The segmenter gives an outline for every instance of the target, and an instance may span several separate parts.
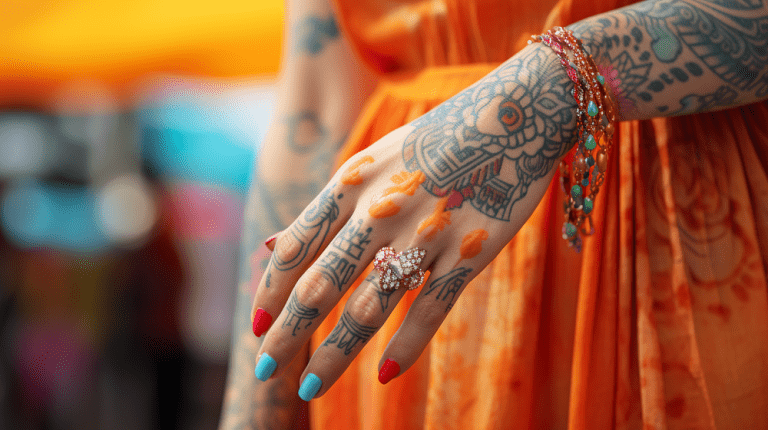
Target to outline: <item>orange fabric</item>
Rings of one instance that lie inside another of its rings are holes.
[[[766,269],[768,265],[768,107],[762,103],[710,114],[621,123],[604,187],[592,213],[598,230],[579,255],[567,247],[560,234],[563,193],[554,182],[529,221],[488,267],[466,288],[429,346],[412,368],[383,387],[377,380],[377,366],[387,342],[397,330],[415,295],[408,293],[382,329],[370,341],[339,381],[322,397],[310,403],[311,422],[316,429],[681,429],[768,429],[768,303]],[[512,55],[531,34],[553,24],[566,24],[625,4],[621,2],[475,0],[337,1],[342,23],[360,56],[383,77],[340,156],[343,161],[394,129],[419,116],[488,73],[498,63]],[[313,337],[316,346],[330,333],[342,309],[338,306]]]

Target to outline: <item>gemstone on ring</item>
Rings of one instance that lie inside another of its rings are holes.
[[[392,247],[383,247],[377,253],[374,259],[374,266],[379,272],[379,280],[380,288],[385,291],[393,291],[399,288],[403,283],[409,290],[416,288],[423,282],[424,272],[418,266],[426,255],[426,251],[420,248],[411,248],[397,254]]]

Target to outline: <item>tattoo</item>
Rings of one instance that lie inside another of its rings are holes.
[[[371,227],[364,229],[362,228],[363,222],[362,218],[356,221],[350,219],[344,227],[333,240],[325,253],[323,253],[317,263],[323,274],[341,291],[344,285],[348,283],[356,270],[363,252],[370,242],[369,236],[372,231]]]
[[[680,101],[682,108],[670,114],[678,115],[706,111],[714,109],[718,107],[730,106],[734,104],[737,96],[736,92],[729,86],[723,85],[713,93],[702,95],[691,94],[683,97]]]
[[[341,199],[343,195],[334,196],[332,187],[323,192],[307,209],[302,217],[284,234],[291,235],[291,240],[295,241],[299,249],[294,255],[284,256],[275,251],[272,255],[272,261],[276,270],[285,271],[293,269],[304,262],[314,259],[328,235],[332,223],[338,218],[339,208],[336,202],[336,198]]]
[[[322,18],[317,16],[308,16],[296,25],[295,29],[296,39],[294,47],[294,52],[301,53],[306,53],[312,56],[320,54],[328,44],[339,38],[340,34],[334,15],[330,15],[326,18]]]
[[[631,112],[638,103],[649,103],[665,97],[669,86],[700,77],[707,70],[719,77],[724,85],[709,94],[686,95],[679,100],[679,110],[659,102],[656,111],[668,114],[687,114],[738,104],[739,93],[760,98],[768,96],[768,52],[765,45],[765,35],[768,24],[768,6],[762,1],[733,0],[715,1],[682,1],[661,0],[643,2],[572,25],[575,32],[587,41],[591,53],[607,82],[619,100],[620,112]]]
[[[291,295],[285,309],[288,313],[281,327],[292,327],[292,335],[296,337],[296,330],[305,329],[311,325],[314,319],[318,317],[320,313],[318,308],[312,308],[302,305],[299,301],[294,290]],[[302,327],[301,326],[306,320],[306,324]]]
[[[534,180],[544,177],[559,159],[571,146],[575,128],[575,102],[570,92],[573,85],[565,73],[543,73],[561,67],[557,58],[541,50],[531,50],[522,56],[515,56],[483,79],[413,122],[414,129],[406,138],[403,149],[404,164],[411,171],[421,170],[427,177],[422,186],[433,195],[448,198],[447,209],[460,208],[466,200],[479,212],[491,218],[507,221],[516,202],[524,198]]]
[[[379,286],[378,275],[371,273],[366,277],[365,281],[371,283],[375,288],[381,305],[382,313],[386,313],[386,311],[389,306],[389,302],[391,295],[395,293],[396,290],[386,291],[382,290]]]
[[[434,290],[436,293],[435,300],[448,301],[445,312],[447,312],[453,307],[454,299],[465,283],[468,275],[472,272],[472,268],[465,268],[457,268],[446,274],[432,281],[424,294],[426,296],[430,295]]]
[[[312,111],[305,110],[287,117],[285,121],[288,132],[287,143],[289,148],[298,153],[306,153],[324,145],[329,137],[329,131],[320,121],[316,113]]]
[[[363,325],[355,321],[345,310],[334,329],[325,341],[322,346],[329,346],[335,344],[338,348],[343,350],[345,355],[349,355],[358,343],[365,344],[370,337],[376,332],[378,328]]]

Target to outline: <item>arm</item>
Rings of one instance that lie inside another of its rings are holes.
[[[427,252],[420,266],[432,272],[413,302],[399,330],[388,343],[378,366],[388,378],[402,374],[416,361],[468,283],[499,253],[533,212],[551,182],[554,167],[572,145],[575,131],[575,103],[570,92],[573,86],[552,50],[537,43],[519,52],[487,76],[418,119],[389,134],[348,161],[313,202],[278,239],[266,277],[262,278],[252,308],[263,308],[276,317],[258,353],[269,364],[262,378],[282,377],[315,328],[326,317],[383,246],[392,246],[398,251],[419,246]],[[573,27],[605,70],[608,82],[623,99],[623,120],[707,111],[766,98],[765,6],[747,7],[735,2],[654,1],[641,3],[580,22]],[[336,327],[315,352],[299,379],[307,384],[302,392],[307,399],[325,394],[407,293],[404,288],[382,292],[375,271],[351,293]],[[347,172],[354,172],[359,181],[344,181]],[[733,95],[721,100],[718,91]]]
[[[718,0],[694,1],[665,1],[647,1],[584,20],[571,27],[577,37],[581,38],[590,51],[597,64],[604,70],[608,84],[615,88],[622,119],[644,119],[653,117],[678,115],[717,110],[762,100],[768,96],[768,5],[763,0],[755,2]]]
[[[286,377],[261,383],[254,376],[255,354],[262,341],[254,335],[249,317],[253,290],[260,277],[268,256],[262,244],[267,237],[285,228],[321,189],[329,177],[334,155],[350,129],[374,83],[372,76],[355,61],[348,44],[343,38],[327,0],[302,0],[289,2],[286,12],[287,36],[284,46],[284,60],[277,91],[275,116],[262,147],[248,200],[244,225],[230,365],[220,429],[283,429],[301,427],[296,381],[304,365],[299,359]]]

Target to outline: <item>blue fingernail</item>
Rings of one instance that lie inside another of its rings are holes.
[[[302,400],[306,401],[310,401],[316,395],[320,388],[322,384],[322,380],[316,375],[310,372],[303,381],[299,390],[299,395]]]
[[[255,374],[258,379],[262,381],[266,381],[272,374],[275,370],[277,365],[276,361],[272,358],[266,353],[262,353],[262,354],[256,366],[255,370]]]

